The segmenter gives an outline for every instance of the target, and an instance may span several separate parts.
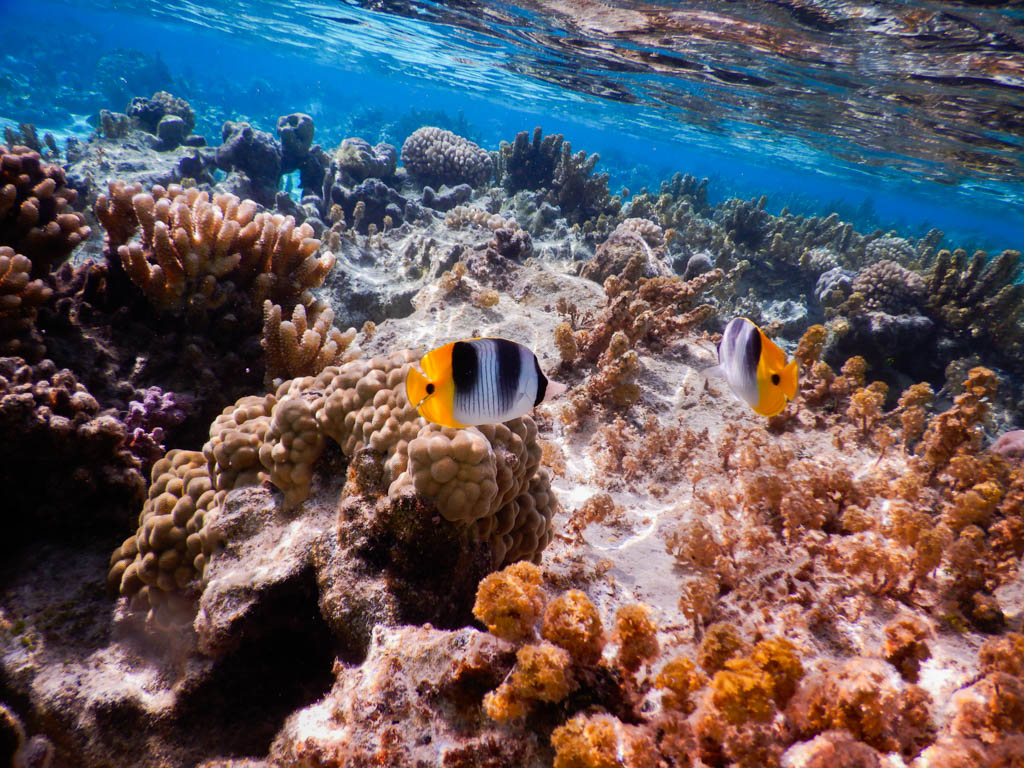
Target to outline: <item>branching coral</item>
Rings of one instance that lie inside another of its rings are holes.
[[[1018,281],[1024,268],[1019,251],[1007,250],[990,260],[985,252],[979,250],[971,257],[961,248],[952,253],[947,250],[940,251],[928,280],[927,311],[962,340],[973,347],[981,343],[997,358],[1015,368],[1024,359],[1024,284]]]
[[[561,156],[561,147],[564,140],[562,134],[551,134],[543,137],[541,127],[535,127],[532,136],[526,131],[518,133],[512,143],[502,141],[496,155],[495,176],[510,195],[522,190],[536,190],[551,186],[556,166]]]
[[[89,237],[91,231],[80,214],[70,210],[77,198],[77,191],[67,188],[65,173],[59,166],[43,163],[39,154],[23,146],[8,147],[0,144],[0,245],[12,247],[14,251],[30,259],[34,276],[44,275],[69,256],[72,250]]]
[[[350,348],[357,332],[353,327],[343,333],[333,326],[334,310],[320,302],[314,302],[308,309],[302,304],[298,304],[293,308],[290,320],[282,320],[282,308],[268,299],[264,303],[264,323],[261,344],[266,353],[265,385],[270,389],[274,381],[305,376],[315,376],[329,365],[338,365],[351,360],[359,355],[359,348]]]
[[[319,286],[336,261],[332,253],[316,256],[320,244],[307,224],[296,226],[293,218],[257,212],[257,204],[229,195],[216,195],[211,203],[208,193],[173,185],[168,190],[156,185],[150,194],[142,193],[140,187],[111,182],[108,195],[99,195],[94,211],[107,230],[110,249],[116,251],[127,274],[158,309],[179,314],[202,315],[230,303],[244,303],[234,296],[236,290],[248,290],[251,309],[259,311],[267,298],[289,310],[297,303],[312,304],[310,289]],[[140,242],[128,242],[134,233],[141,230]]]

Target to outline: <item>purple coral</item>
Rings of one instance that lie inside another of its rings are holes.
[[[133,400],[129,403],[127,415],[124,421],[130,432],[123,446],[149,466],[164,455],[165,449],[163,444],[167,430],[181,424],[187,416],[187,410],[194,404],[194,398],[189,395],[171,392],[164,392],[160,387],[152,386],[144,391],[142,400]]]

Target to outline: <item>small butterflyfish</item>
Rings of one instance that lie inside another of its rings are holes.
[[[456,428],[505,422],[527,414],[537,405],[564,392],[567,386],[548,379],[541,370],[538,360],[532,351],[519,343],[500,338],[473,338],[450,343],[426,353],[419,362],[422,372],[411,365],[406,380],[406,393],[410,403],[415,404],[420,415],[427,420],[444,426]]]
[[[704,371],[705,376],[723,376],[736,396],[750,405],[758,414],[768,417],[776,415],[784,409],[788,401],[795,397],[798,389],[798,371],[796,359],[787,364],[785,353],[756,325],[747,318],[737,317],[730,321],[726,327],[718,347],[719,364]]]

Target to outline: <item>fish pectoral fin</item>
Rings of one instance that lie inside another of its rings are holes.
[[[566,392],[568,388],[565,384],[558,382],[549,379],[542,402],[546,402]]]

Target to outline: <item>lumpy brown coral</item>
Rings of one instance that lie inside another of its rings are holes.
[[[366,448],[382,456],[383,487],[395,504],[408,494],[426,501],[473,540],[487,543],[494,566],[523,559],[537,559],[551,537],[550,520],[556,504],[545,471],[539,468],[540,452],[535,423],[528,417],[478,429],[450,430],[425,423],[406,399],[404,381],[413,352],[399,352],[389,357],[355,361],[281,384],[274,395],[243,398],[214,421],[203,453],[174,454],[188,463],[189,482],[204,483],[201,514],[196,518],[195,533],[202,534],[204,522],[214,515],[228,491],[267,480],[283,493],[283,507],[291,509],[302,503],[310,493],[314,465],[330,438],[350,458]],[[142,543],[133,551],[130,539],[114,556],[111,577],[125,594],[137,595],[135,605],[141,608],[151,597],[119,563],[149,556]],[[177,563],[158,585],[164,593],[186,588],[194,575],[202,577],[202,567],[211,552],[204,550],[201,557],[193,555],[183,567],[191,568],[189,579]],[[171,513],[163,508],[171,502],[159,495],[147,502],[158,516]],[[184,490],[168,492],[182,500]],[[181,484],[169,478],[166,482],[176,488]]]
[[[44,275],[70,255],[71,251],[87,238],[92,230],[84,224],[83,217],[71,208],[77,198],[77,192],[67,187],[65,173],[61,167],[42,162],[40,154],[24,146],[9,147],[0,144],[0,243],[31,259],[34,277]]]

